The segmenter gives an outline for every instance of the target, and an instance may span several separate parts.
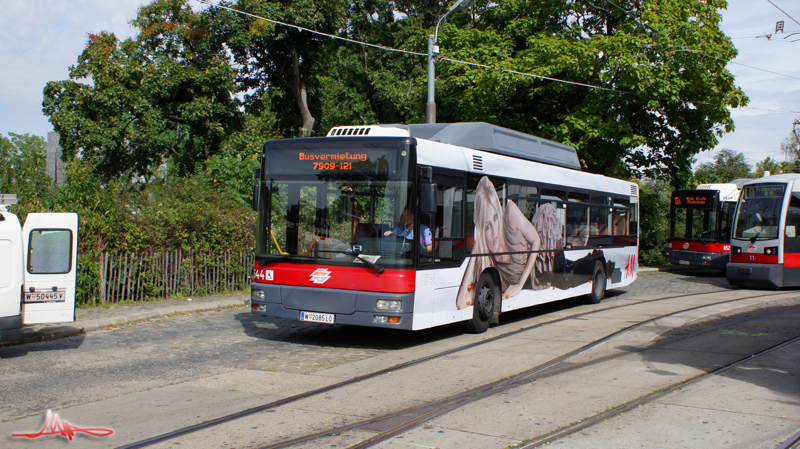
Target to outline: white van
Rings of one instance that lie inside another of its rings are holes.
[[[7,207],[17,203],[16,195],[0,194],[0,342],[16,340],[22,335],[22,326],[32,324],[74,322],[77,261],[78,227],[78,215],[74,213],[29,213],[23,228],[15,214],[8,212]]]

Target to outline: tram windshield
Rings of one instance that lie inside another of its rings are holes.
[[[697,240],[704,242],[714,242],[720,240],[720,234],[717,223],[718,211],[715,193],[711,191],[682,191],[673,193],[670,215],[670,239]]]
[[[779,235],[780,219],[785,189],[785,185],[779,184],[760,184],[762,185],[746,186],[742,191],[734,233],[734,239],[755,241],[777,239]]]
[[[387,231],[395,229],[404,209],[408,207],[411,198],[410,155],[409,144],[337,143],[334,148],[329,140],[323,149],[308,143],[314,139],[303,139],[305,143],[266,150],[268,168],[266,190],[261,199],[257,254],[261,257],[315,263],[352,265],[359,264],[399,267],[412,265],[414,250],[412,240],[386,235]]]

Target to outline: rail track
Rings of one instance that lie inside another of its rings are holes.
[[[583,353],[620,335],[661,319],[705,308],[759,298],[768,298],[782,295],[782,292],[746,296],[707,303],[674,311],[639,321],[578,348],[560,355],[534,367],[507,378],[489,383],[437,400],[341,426],[262,446],[262,448],[272,448],[287,447],[357,429],[382,428],[381,433],[350,447],[361,448],[373,446],[408,431],[429,421],[466,405],[528,383],[538,378],[553,376],[624,356],[631,353],[644,351],[707,333],[734,322],[726,322],[690,334],[668,339],[660,342],[566,366],[558,366],[571,358]],[[539,323],[489,338],[342,381],[328,386],[285,398],[143,440],[122,446],[119,449],[128,449],[145,447],[204,430],[257,413],[276,408],[304,399],[334,391],[353,384],[449,356],[453,354],[556,323],[577,319],[612,310],[634,307],[649,303],[696,296],[712,296],[716,294],[729,292],[701,293],[674,295],[598,308]],[[541,436],[526,442],[524,447],[533,447],[563,437],[567,433],[554,433]],[[577,431],[593,424],[598,420],[584,420],[558,432],[566,432],[573,427]],[[744,360],[731,362],[729,367],[720,366],[715,370],[728,369],[744,362]],[[713,370],[697,377],[694,381],[720,371]],[[782,344],[789,344],[799,337],[787,340]],[[753,318],[746,318],[734,321],[741,322]],[[625,410],[621,408],[614,413],[621,413]],[[654,395],[651,400],[658,399]]]

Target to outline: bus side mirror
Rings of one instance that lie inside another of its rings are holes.
[[[785,231],[786,237],[793,238],[797,237],[796,236],[796,227],[794,226],[786,226],[786,230]]]
[[[254,211],[258,211],[258,207],[260,202],[260,197],[261,175],[261,168],[256,168],[254,172],[255,178],[255,182],[253,187],[253,191],[252,208]]]
[[[431,184],[427,183],[425,184],[421,184],[420,189],[420,212],[423,214],[432,214],[436,212],[436,198],[437,184]]]

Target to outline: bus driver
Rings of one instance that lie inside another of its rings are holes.
[[[406,207],[402,212],[400,218],[401,224],[397,226],[394,230],[388,230],[383,234],[387,237],[393,235],[406,238],[408,240],[413,240],[414,236],[414,214]],[[432,240],[432,234],[429,228],[425,224],[420,224],[420,236],[419,240],[420,244],[429,254],[433,249]]]

